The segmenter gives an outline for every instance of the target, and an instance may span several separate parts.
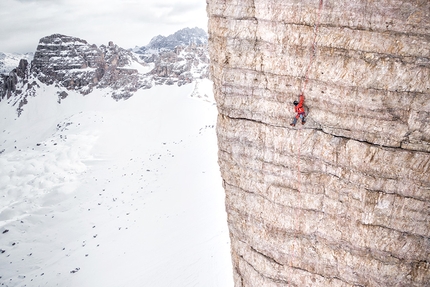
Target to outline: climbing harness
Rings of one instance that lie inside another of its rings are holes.
[[[299,212],[301,213],[302,198],[301,189],[301,170],[300,166],[301,158],[301,149],[302,141],[301,137],[302,129],[302,125],[299,125],[298,133],[297,137],[297,149],[298,147],[297,159],[297,207],[295,210],[295,217],[293,217],[294,225],[294,237],[296,237],[298,228],[298,224],[300,223],[298,219],[301,218]],[[306,69],[303,85],[301,90],[301,94],[304,94],[309,80],[309,72],[314,60],[316,56],[316,43],[317,37],[323,5],[323,0],[319,0],[319,5],[317,19],[314,26],[314,35],[312,43],[310,57],[308,65]],[[292,255],[293,259],[298,258],[294,244],[292,242]],[[293,268],[292,260],[290,258],[290,268]],[[291,278],[288,281],[288,286],[290,286]]]

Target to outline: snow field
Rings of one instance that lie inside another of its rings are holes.
[[[72,93],[58,104],[54,87],[41,87],[39,95],[29,100],[21,117],[17,119],[10,106],[0,103],[0,114],[5,115],[0,124],[0,176],[0,285],[9,286],[233,286],[226,214],[224,208],[224,194],[217,164],[217,151],[215,131],[216,108],[212,100],[204,101],[190,96],[196,92],[194,84],[182,86],[157,86],[149,90],[140,91],[128,100],[116,102],[99,91],[83,96]],[[210,83],[205,80],[196,86],[200,94],[211,95]]]

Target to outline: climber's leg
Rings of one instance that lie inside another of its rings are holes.
[[[301,115],[300,113],[301,122],[302,120],[302,125],[306,123],[305,114],[303,113]]]
[[[294,127],[296,124],[299,117],[299,115],[296,115],[293,120],[293,123],[289,124]]]

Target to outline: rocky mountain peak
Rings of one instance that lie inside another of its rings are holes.
[[[44,37],[40,40],[31,63],[25,62],[19,63],[18,67],[0,77],[0,100],[14,96],[13,103],[19,106],[18,113],[26,102],[26,97],[34,95],[38,82],[48,85],[56,85],[59,89],[59,102],[67,96],[67,91],[73,90],[85,95],[90,93],[95,89],[101,89],[110,88],[107,93],[117,100],[129,98],[136,90],[150,88],[154,85],[167,84],[174,84],[181,85],[192,82],[196,78],[207,78],[209,61],[207,46],[207,36],[204,30],[197,28],[185,28],[167,37],[159,36],[155,37],[151,47],[157,47],[158,51],[151,49],[150,53],[146,48],[135,52],[118,46],[111,41],[106,45],[97,46],[79,38],[60,34],[55,34]]]
[[[103,75],[95,71],[83,70],[88,68],[97,69],[100,65],[103,59],[102,51],[94,45],[90,45],[84,40],[78,38],[57,34],[41,38],[40,40],[32,62],[31,71],[33,75],[46,84],[52,84],[58,82],[67,89],[79,89],[80,87],[90,85],[94,83],[94,79],[100,80]],[[82,78],[82,72],[87,74],[86,81],[76,81],[77,78]]]
[[[178,31],[173,34],[166,37],[160,35],[152,38],[150,42],[147,46],[147,48],[160,50],[161,49],[167,49],[172,50],[179,46],[188,46],[193,44],[196,45],[202,45],[207,44],[207,40],[208,38],[206,33],[203,29],[195,27],[197,28],[185,28]]]
[[[200,28],[197,27],[193,28],[185,28],[178,31],[173,34],[166,36],[159,35],[152,38],[148,45],[135,49],[135,52],[140,53],[144,53],[148,50],[154,50],[158,51],[163,50],[169,50],[173,51],[176,47],[181,46],[189,46],[194,45],[196,46],[207,45],[208,41],[208,36],[206,32]]]
[[[54,84],[67,90],[75,90],[83,94],[88,94],[95,88],[105,88],[109,87],[113,88],[112,96],[117,99],[130,97],[138,88],[145,87],[150,87],[144,79],[140,79],[139,73],[137,69],[128,67],[133,63],[143,68],[146,64],[142,62],[131,52],[116,45],[111,41],[107,46],[103,45],[100,46],[87,44],[87,41],[78,38],[57,34],[41,38],[31,65],[31,75],[47,85]]]
[[[75,37],[65,35],[61,34],[53,34],[48,36],[44,37],[39,40],[39,45],[45,45],[43,44],[50,45],[54,44],[58,46],[64,45],[62,46],[75,45],[73,46],[80,45],[85,45],[89,44],[85,40]]]
[[[207,43],[208,39],[207,33],[202,28],[184,28],[167,37],[159,35],[153,38],[147,46],[133,49],[145,63],[155,65],[150,74],[154,76],[154,80],[156,84],[171,84],[176,83],[180,85],[192,82],[196,78],[209,78],[209,71],[208,67],[210,62]]]

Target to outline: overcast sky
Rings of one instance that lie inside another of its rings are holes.
[[[91,44],[107,44],[111,41],[124,48],[131,48],[148,44],[151,38],[158,35],[167,36],[185,27],[200,27],[207,31],[206,0],[200,0],[0,0],[0,52],[15,52],[22,53],[35,51],[40,38],[57,33],[80,38]]]

